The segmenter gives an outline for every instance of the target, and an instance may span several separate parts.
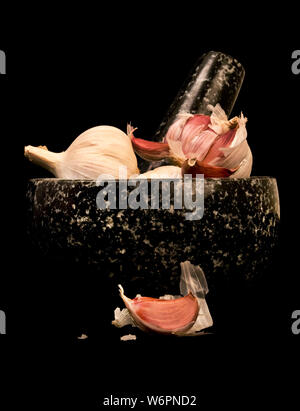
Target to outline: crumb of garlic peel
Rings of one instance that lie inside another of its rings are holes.
[[[82,336],[77,337],[77,339],[82,340],[86,339],[89,337],[85,334],[80,335]]]
[[[125,341],[136,340],[136,335],[130,334],[126,335],[125,335],[121,337],[120,338],[121,341]]]

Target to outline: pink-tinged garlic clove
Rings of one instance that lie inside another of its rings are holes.
[[[142,158],[147,161],[157,161],[169,157],[170,155],[169,145],[166,143],[157,142],[145,140],[140,138],[136,138],[133,133],[135,129],[131,125],[127,125],[127,133],[131,140],[132,146],[135,152]]]
[[[155,332],[163,334],[173,334],[185,332],[193,326],[197,318],[199,310],[199,306],[197,298],[192,294],[190,293],[183,297],[171,300],[158,299],[149,297],[138,297],[131,299],[124,295],[124,291],[121,285],[119,285],[120,295],[123,300],[133,319],[137,326],[144,331]]]

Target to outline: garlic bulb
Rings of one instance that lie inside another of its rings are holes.
[[[210,116],[201,114],[179,113],[175,121],[169,128],[162,143],[151,142],[135,137],[133,133],[135,130],[130,124],[127,128],[127,133],[131,139],[134,150],[142,158],[149,161],[156,161],[161,159],[168,158],[176,165],[182,167],[182,175],[187,174],[204,174],[205,177],[249,177],[252,169],[252,154],[249,146],[247,142],[247,135],[246,124],[247,120],[241,112],[241,117],[235,117],[229,120],[220,105],[214,106],[209,105],[208,108],[212,113]]]
[[[59,153],[48,151],[46,147],[41,147],[25,146],[25,156],[32,162],[45,168],[52,173],[55,177],[67,179],[91,179],[95,180],[102,174],[107,174],[119,179],[119,166],[126,166],[128,177],[139,174],[136,157],[134,153],[130,139],[125,133],[116,127],[108,126],[98,126],[87,130],[78,136],[69,147],[66,151]]]

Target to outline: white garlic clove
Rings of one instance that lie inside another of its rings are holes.
[[[159,179],[166,178],[181,178],[181,168],[177,166],[162,166],[161,167],[157,167],[157,168],[146,172],[138,176],[138,178],[151,178],[149,179],[157,178],[161,178]]]

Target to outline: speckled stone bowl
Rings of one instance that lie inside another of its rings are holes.
[[[43,179],[33,179],[29,181],[27,191],[27,230],[28,240],[39,253],[55,258],[63,259],[66,264],[77,262],[92,267],[96,276],[102,276],[112,282],[112,287],[121,283],[132,291],[155,296],[165,293],[178,293],[180,270],[180,262],[188,260],[195,264],[200,264],[206,275],[210,290],[220,281],[247,281],[258,275],[262,275],[270,263],[277,243],[279,230],[279,199],[276,179],[269,177],[252,177],[243,179],[205,179],[204,215],[200,220],[188,221],[185,217],[185,210],[163,209],[154,210],[150,209],[101,210],[97,208],[96,198],[100,189],[94,181],[83,180]],[[135,188],[127,188],[131,191]]]

